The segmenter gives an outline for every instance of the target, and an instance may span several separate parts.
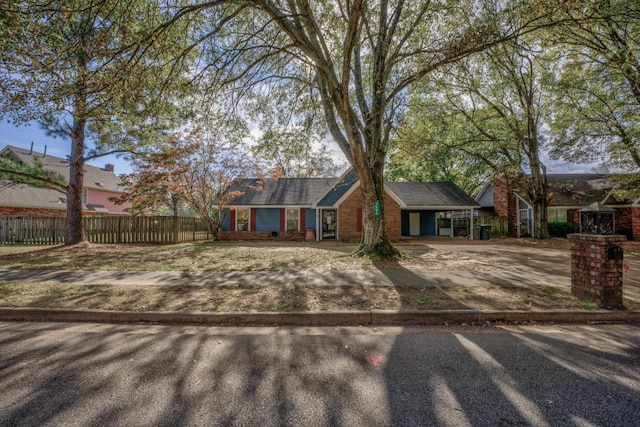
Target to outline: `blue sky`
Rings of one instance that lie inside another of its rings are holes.
[[[41,129],[37,123],[33,123],[28,126],[23,126],[17,127],[5,121],[0,122],[0,150],[7,145],[10,145],[28,149],[31,147],[31,142],[34,142],[33,150],[38,152],[43,153],[46,145],[47,154],[63,158],[69,155],[71,149],[70,140],[61,138],[48,136],[45,131]],[[131,172],[131,167],[125,160],[114,156],[106,156],[88,162],[88,164],[99,167],[103,167],[109,163],[115,165],[115,172],[118,174]]]
[[[37,123],[33,123],[28,126],[23,126],[17,127],[4,121],[0,123],[0,149],[7,145],[11,145],[28,149],[34,141],[34,151],[43,152],[46,144],[47,148],[47,153],[55,156],[65,158],[70,152],[70,141],[59,137],[55,138],[47,135],[46,132],[41,129]],[[547,165],[547,173],[579,173],[590,172],[595,165],[584,165],[570,164],[560,161],[554,161],[543,155],[542,161]],[[87,163],[99,167],[103,167],[108,163],[115,165],[115,172],[118,174],[131,172],[131,167],[125,160],[114,156],[105,156]]]

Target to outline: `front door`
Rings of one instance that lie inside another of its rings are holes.
[[[409,226],[410,236],[420,236],[420,213],[409,213]]]
[[[336,210],[322,210],[322,214],[321,221],[322,232],[321,236],[322,240],[329,239],[336,239],[336,226],[337,228],[336,219]]]

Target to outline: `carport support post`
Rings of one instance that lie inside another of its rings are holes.
[[[469,239],[474,240],[474,231],[473,233],[474,227],[474,208],[470,209],[469,231]]]
[[[626,240],[626,236],[620,235],[600,235],[570,234],[568,237],[571,243],[571,292],[575,297],[595,303],[605,309],[623,309],[623,260],[622,245]]]

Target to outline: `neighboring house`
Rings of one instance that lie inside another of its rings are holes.
[[[624,185],[617,179],[615,174],[547,174],[549,205],[548,211],[549,221],[564,221],[573,223],[577,231],[579,224],[579,215],[578,210],[595,202],[599,202],[616,210],[615,219],[615,232],[626,236],[630,239],[640,240],[640,197],[633,200],[619,200],[619,194],[615,191],[623,189]],[[532,236],[533,216],[533,207],[518,193],[517,184],[500,177],[493,182],[485,184],[475,198],[481,206],[480,215],[490,215],[508,218],[509,236]]]
[[[0,216],[66,216],[66,193],[54,189],[40,188],[24,184],[12,184],[5,181],[0,181]],[[114,172],[113,165],[107,164],[104,169],[86,164],[85,169],[83,193],[83,213],[91,215],[123,215],[126,208],[130,207],[130,204],[117,205],[108,199],[121,195],[120,180]],[[58,173],[68,180],[69,176],[69,160],[43,153],[7,145],[0,153],[8,154],[19,162],[32,163],[36,157],[42,162],[44,169],[54,171]]]
[[[230,209],[225,212],[220,235],[222,239],[236,239],[240,240],[278,238],[288,240],[300,240],[304,239],[358,241],[362,234],[362,195],[355,171],[349,170],[339,178],[284,178],[260,182],[250,179],[236,180],[229,190],[242,193],[229,203]],[[403,236],[432,236],[445,234],[452,235],[452,229],[438,230],[437,213],[467,210],[473,217],[473,211],[479,208],[479,204],[452,183],[438,183],[386,182],[385,218],[389,239],[398,241]]]

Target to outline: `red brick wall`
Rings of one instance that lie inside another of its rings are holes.
[[[571,222],[574,226],[574,230],[575,230],[577,234],[579,232],[580,220],[580,215],[577,209],[568,209],[567,212],[567,222]]]
[[[629,239],[633,239],[632,222],[632,208],[616,208],[617,212],[615,214],[615,234],[624,235]]]
[[[503,176],[501,176],[496,179],[493,186],[494,210],[496,216],[508,218],[508,236],[514,237],[517,236],[517,207],[516,198],[513,185]]]
[[[632,208],[632,232],[633,240],[640,240],[640,207],[636,207]]]
[[[625,235],[630,240],[640,240],[640,208],[636,207],[631,208],[617,208],[617,211],[615,215],[615,230],[616,234]],[[580,212],[576,209],[569,209],[567,212],[567,221],[573,223],[577,234],[579,232],[580,220]]]
[[[621,246],[627,238],[618,235],[610,236],[573,234],[569,236],[571,244],[571,271],[572,275],[571,282],[572,294],[578,298],[585,299],[598,304],[604,309],[623,309],[623,260],[610,260],[607,255],[608,249],[613,246]]]
[[[493,193],[494,211],[496,216],[503,217],[508,217],[508,196],[511,192],[511,186],[509,185],[504,177],[498,177],[495,181],[493,185]]]
[[[28,208],[6,207],[0,206],[0,216],[36,217],[66,217],[66,209],[40,209]],[[122,216],[120,215],[106,214],[104,213],[93,211],[83,211],[83,216]]]
[[[361,188],[358,186],[338,208],[338,236],[340,240],[350,242],[357,242],[361,240],[362,236],[362,232],[358,230],[358,221],[359,211],[363,206],[363,200]],[[385,220],[389,239],[393,241],[399,241],[401,236],[401,215],[400,208],[393,198],[387,194],[385,201]]]
[[[66,217],[66,209],[40,209],[26,208],[8,207],[4,207],[0,206],[0,216],[20,216],[25,217],[29,216],[40,217]]]

